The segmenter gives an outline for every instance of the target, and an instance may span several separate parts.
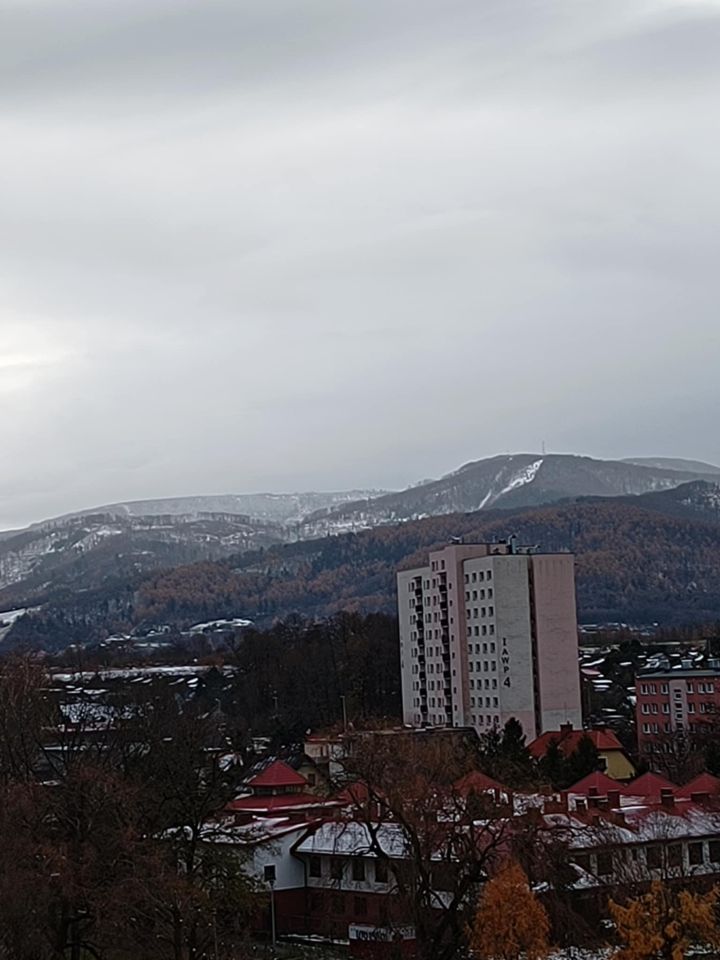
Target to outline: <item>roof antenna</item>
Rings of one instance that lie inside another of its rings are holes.
[[[542,455],[545,456],[546,454],[546,444],[545,440],[542,440],[541,448],[542,450]]]

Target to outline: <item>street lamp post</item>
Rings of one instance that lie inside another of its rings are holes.
[[[276,878],[276,868],[274,864],[269,864],[264,867],[264,878],[270,887],[271,924],[271,933],[272,953],[274,958],[276,952],[276,921],[275,912],[274,889]]]

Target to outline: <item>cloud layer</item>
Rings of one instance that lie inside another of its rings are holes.
[[[0,14],[0,401],[0,528],[111,500],[194,493],[401,485],[495,452],[547,448],[609,456],[660,454],[718,459],[718,274],[720,133],[715,117],[720,85],[720,4],[686,0],[299,0],[11,0]]]

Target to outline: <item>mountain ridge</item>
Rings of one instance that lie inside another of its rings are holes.
[[[585,497],[659,494],[689,481],[710,483],[718,477],[641,466],[572,455],[528,454],[505,455],[472,461],[444,476],[397,492],[365,491],[295,494],[256,494],[132,501],[111,505],[106,512],[88,509],[0,535],[0,611],[46,603],[61,594],[104,589],[109,582],[138,582],[155,571],[198,562],[210,562],[289,544],[453,514],[507,512]],[[696,491],[693,509],[674,502],[671,507],[684,521],[693,516],[707,517],[713,508],[711,495],[705,492],[705,499]],[[202,510],[203,506],[226,508],[220,511]],[[352,499],[357,492],[366,495],[361,499]]]
[[[581,621],[678,624],[720,622],[720,484],[694,480],[678,488],[639,496],[580,498],[537,507],[520,507],[440,516],[315,540],[273,545],[217,560],[111,578],[85,591],[59,590],[37,610],[16,620],[6,637],[6,645],[58,650],[70,643],[92,644],[115,632],[151,628],[164,624],[171,631],[182,631],[199,622],[242,617],[263,625],[295,615],[321,619],[342,611],[395,612],[395,575],[398,568],[423,564],[428,552],[460,536],[470,541],[501,539],[515,533],[524,543],[539,544],[542,551],[572,551],[576,556],[578,607]]]

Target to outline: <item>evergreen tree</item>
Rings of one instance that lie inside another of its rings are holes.
[[[567,769],[567,764],[557,739],[554,738],[549,741],[545,755],[539,762],[540,771],[554,789],[562,789],[566,785]]]
[[[526,738],[521,723],[515,718],[510,718],[501,732],[496,729],[485,734],[481,739],[480,762],[482,769],[489,775],[510,787],[520,787],[537,784],[537,769],[526,743]]]
[[[597,748],[590,737],[586,733],[580,739],[575,749],[565,761],[565,786],[570,786],[590,774],[600,769],[601,765],[601,759]]]

